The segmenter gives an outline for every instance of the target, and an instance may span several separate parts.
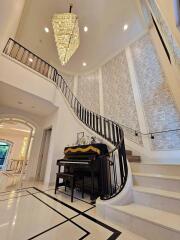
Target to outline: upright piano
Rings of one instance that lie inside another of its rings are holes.
[[[64,149],[64,158],[59,160],[57,160],[57,164],[59,167],[59,172],[60,170],[60,166],[64,165],[64,171],[83,175],[84,177],[84,191],[89,193],[90,195],[91,200],[95,200],[95,199],[103,194],[105,194],[106,188],[104,185],[104,183],[103,179],[108,177],[108,167],[106,159],[108,158],[108,150],[107,145],[99,143],[96,144],[84,145],[83,145],[67,147]]]

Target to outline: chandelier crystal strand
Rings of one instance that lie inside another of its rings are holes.
[[[59,14],[55,14],[52,19],[52,23],[54,31],[55,40],[57,48],[59,58],[62,65],[65,65],[69,60],[75,52],[79,46],[80,42],[79,34],[78,17],[70,11],[71,12],[67,13]],[[70,10],[71,10],[72,6],[71,4],[70,6]]]

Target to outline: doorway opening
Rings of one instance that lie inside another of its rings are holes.
[[[51,137],[52,128],[47,128],[49,129],[45,129],[43,135],[41,149],[41,151],[38,164],[36,177],[37,181],[44,181],[45,177],[46,170],[48,157],[50,141]]]
[[[13,118],[2,118],[0,121],[0,169],[1,167],[0,176],[0,188],[6,189],[10,188],[14,189],[17,185],[25,179],[27,168],[28,163],[30,155],[32,143],[34,138],[35,131],[35,127],[30,123],[21,119]]]

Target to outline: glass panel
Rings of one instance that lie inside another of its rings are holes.
[[[10,145],[4,142],[0,141],[0,168],[1,170],[3,166],[9,151],[10,147]]]

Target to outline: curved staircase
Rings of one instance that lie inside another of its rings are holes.
[[[120,125],[85,108],[77,99],[68,87],[65,81],[56,69],[40,58],[12,39],[9,39],[3,53],[18,61],[37,72],[43,75],[53,82],[62,92],[74,112],[80,121],[97,134],[111,143],[114,147],[110,158],[103,156],[109,167],[109,179],[104,179],[103,185],[107,184],[109,191],[101,196],[101,200],[108,200],[113,198],[122,192],[127,182],[128,174],[128,166],[126,156],[131,165],[133,178],[133,187],[131,191],[132,200],[130,204],[126,205],[115,205],[109,204],[107,210],[107,217],[117,224],[117,223],[123,225],[130,230],[150,240],[180,240],[180,165],[146,164],[140,162],[140,157],[133,155],[132,151],[128,150],[125,151],[124,134]],[[30,56],[33,60],[33,64],[28,63],[28,59]]]
[[[151,164],[137,163],[131,163],[131,167],[133,176],[133,202],[127,205],[121,206],[114,205],[109,208],[109,216],[111,216],[111,220],[124,226],[130,230],[150,240],[180,240],[180,165]]]

